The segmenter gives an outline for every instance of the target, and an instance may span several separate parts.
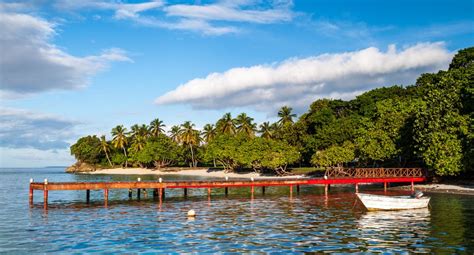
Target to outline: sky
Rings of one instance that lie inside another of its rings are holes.
[[[474,1],[398,1],[285,0],[263,1],[256,0],[188,1],[145,0],[137,1],[75,0],[32,0],[16,1],[0,0],[0,167],[25,167],[64,166],[75,162],[68,149],[80,137],[93,134],[110,136],[110,130],[117,125],[147,124],[156,117],[163,120],[168,128],[190,120],[199,128],[218,119],[226,112],[236,115],[244,111],[258,122],[275,121],[278,109],[286,104],[299,115],[307,110],[310,103],[320,98],[351,99],[370,89],[384,86],[413,84],[420,74],[446,69],[453,55],[460,49],[474,45]]]

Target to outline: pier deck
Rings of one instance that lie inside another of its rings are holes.
[[[43,191],[44,197],[44,205],[47,207],[49,191],[70,190],[86,190],[86,199],[89,203],[90,190],[104,190],[104,202],[107,203],[109,190],[118,189],[128,189],[130,198],[132,189],[137,189],[137,198],[140,198],[140,190],[153,189],[153,196],[162,200],[165,189],[183,189],[185,197],[187,194],[187,189],[196,188],[207,188],[209,197],[213,188],[224,188],[227,195],[229,188],[246,187],[250,187],[252,195],[255,187],[261,187],[264,193],[264,187],[271,186],[290,186],[290,196],[295,185],[298,192],[301,185],[325,185],[326,194],[330,185],[337,184],[355,184],[355,192],[358,192],[358,185],[362,184],[383,183],[385,191],[389,183],[411,183],[413,191],[415,182],[425,182],[426,178],[421,169],[404,169],[397,171],[390,169],[367,170],[362,168],[359,172],[353,169],[345,171],[341,169],[337,169],[330,172],[326,172],[325,178],[303,178],[245,179],[191,180],[173,181],[169,180],[145,181],[95,182],[48,182],[45,178],[45,182],[30,182],[30,203],[33,203],[33,196],[34,190],[39,190]]]

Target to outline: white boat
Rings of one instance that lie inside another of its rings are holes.
[[[410,196],[388,196],[368,194],[361,193],[357,193],[358,197],[363,204],[369,211],[382,210],[395,210],[416,209],[429,207],[428,206],[430,200],[430,197],[424,197],[418,196],[414,197]]]

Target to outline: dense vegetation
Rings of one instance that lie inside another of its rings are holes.
[[[465,171],[473,171],[474,159],[474,110],[474,47],[458,51],[447,71],[420,75],[415,85],[405,87],[397,86],[378,88],[367,92],[349,101],[323,99],[313,102],[308,111],[297,119],[289,106],[282,107],[278,113],[279,120],[275,123],[264,122],[257,127],[252,118],[243,113],[234,118],[228,112],[214,124],[206,124],[200,132],[194,124],[188,121],[179,126],[173,126],[166,136],[163,122],[156,118],[148,125],[133,125],[130,132],[121,125],[112,129],[112,141],[107,141],[104,137],[88,136],[79,139],[70,149],[78,161],[96,165],[153,167],[158,168],[169,166],[222,166],[227,172],[249,167],[256,171],[274,171],[280,174],[285,173],[289,165],[307,166],[312,165],[321,167],[350,165],[355,166],[421,166],[429,168],[439,175],[455,175]]]

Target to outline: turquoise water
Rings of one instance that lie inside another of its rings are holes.
[[[356,201],[352,187],[332,188],[328,197],[323,196],[323,187],[302,187],[301,192],[290,197],[288,187],[268,188],[263,196],[258,188],[252,200],[248,188],[231,189],[227,198],[222,190],[215,189],[209,201],[206,190],[190,190],[187,199],[183,198],[182,190],[167,190],[165,201],[161,205],[151,198],[129,200],[127,191],[110,191],[108,207],[103,206],[103,191],[91,191],[91,204],[85,204],[85,191],[50,191],[48,211],[42,208],[42,192],[35,192],[35,203],[31,208],[28,203],[28,179],[57,181],[128,180],[136,180],[136,176],[95,176],[66,174],[62,168],[44,168],[40,169],[0,169],[0,253],[92,253],[96,252],[121,253],[154,253],[270,252],[297,253],[326,251],[331,252],[445,253],[474,254],[474,235],[472,229],[474,222],[474,197],[444,194],[432,194],[431,208],[426,210],[391,212],[365,212]],[[198,214],[195,219],[187,219],[186,212],[193,208]],[[378,192],[371,187],[360,187],[361,191]],[[145,180],[156,177],[141,177]],[[166,176],[171,179],[179,178]]]

